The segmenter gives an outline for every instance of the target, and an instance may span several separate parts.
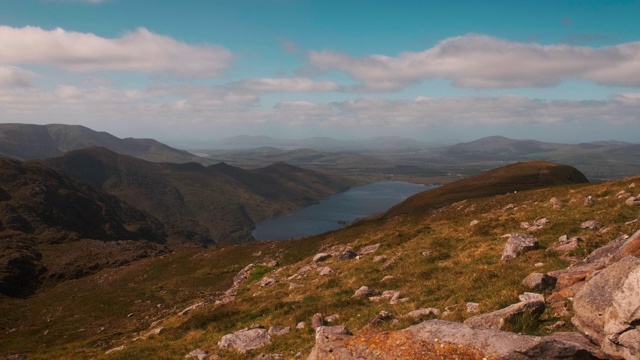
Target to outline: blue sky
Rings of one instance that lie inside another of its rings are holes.
[[[467,141],[490,135],[561,142],[576,142],[612,139],[637,142],[640,123],[640,1],[477,1],[187,0],[2,0],[0,7],[0,115],[3,122],[79,124],[125,137],[152,137],[175,144],[207,144],[221,138],[242,134],[284,137],[332,136],[339,138],[361,138],[384,135],[396,135],[437,142],[452,140]]]

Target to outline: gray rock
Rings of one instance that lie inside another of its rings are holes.
[[[507,261],[512,259],[527,251],[533,250],[538,248],[538,240],[535,236],[524,234],[512,234],[507,241],[505,245],[501,259],[503,261]]]
[[[302,287],[304,286],[293,282],[292,281],[289,285],[289,290],[291,290]]]
[[[124,345],[122,345],[108,350],[105,352],[105,356],[106,355],[116,352],[124,350],[127,347]]]
[[[259,284],[262,287],[267,287],[275,285],[277,281],[276,280],[276,279],[268,277],[266,277],[262,279]]]
[[[587,196],[584,201],[583,205],[586,207],[593,205],[595,203],[595,199],[591,196]]]
[[[376,244],[370,245],[364,247],[360,250],[358,254],[360,255],[364,255],[375,252],[379,249],[380,245],[380,243]]]
[[[189,359],[193,358],[199,360],[205,360],[209,358],[208,353],[200,349],[195,349],[186,355],[185,358]]]
[[[369,327],[370,326],[374,326],[382,322],[390,320],[395,318],[395,316],[391,313],[385,310],[381,310],[379,314],[368,322]]]
[[[552,360],[583,359],[605,359],[606,355],[581,335],[577,333],[558,333],[543,337],[523,335],[491,329],[474,329],[464,324],[437,320],[429,320],[400,331],[395,331],[378,334],[366,334],[355,336],[344,334],[328,334],[317,332],[315,346],[312,350],[308,360],[332,359],[337,360],[354,360],[369,359],[384,360],[407,359],[437,359],[441,358],[452,359],[480,359],[485,358],[511,360],[521,360],[544,359]],[[376,347],[372,348],[370,343],[375,343]]]
[[[373,262],[378,262],[386,260],[388,258],[384,255],[379,255],[374,257]]]
[[[281,336],[286,334],[290,332],[291,328],[289,327],[282,328],[278,326],[272,326],[268,329],[267,333],[271,336]]]
[[[225,335],[222,338],[218,343],[218,346],[222,349],[233,349],[241,353],[245,353],[250,350],[259,348],[267,345],[271,343],[271,339],[267,332],[267,330],[262,328],[247,329],[245,328],[234,333]]]
[[[469,224],[469,226],[473,227],[474,226],[480,223],[479,222],[478,220],[472,220]]]
[[[557,280],[556,278],[542,273],[535,272],[528,275],[524,280],[523,278],[522,284],[535,291],[544,291],[551,288],[555,287]]]
[[[339,320],[339,315],[335,314],[328,316],[325,318],[325,322],[329,323],[333,323]]]
[[[640,357],[640,309],[640,259],[633,256],[628,256],[603,270],[585,283],[583,287],[575,294],[573,306],[575,315],[572,319],[572,323],[583,333],[588,337],[599,344],[605,352],[631,359],[635,359]]]
[[[306,328],[306,322],[300,322],[296,325],[296,329],[302,329]]]
[[[317,313],[313,315],[311,321],[311,328],[315,330],[325,325],[325,321],[323,316],[321,313]]]
[[[554,197],[550,199],[550,202],[553,208],[556,209],[561,209],[563,206],[563,202],[558,199]]]
[[[313,269],[314,268],[308,265],[307,265],[305,266],[304,266],[297,271],[297,275],[303,276],[307,274],[307,273]]]
[[[331,257],[333,255],[326,253],[317,253],[313,258],[313,262],[317,263],[325,261]]]
[[[625,204],[629,206],[638,205],[640,204],[640,199],[634,196],[630,196],[632,197],[627,198],[625,202]]]
[[[540,301],[543,302],[545,301],[544,297],[542,294],[526,292],[518,296],[519,300],[522,302]]]
[[[328,267],[318,267],[316,270],[320,276],[325,276],[332,275],[334,272],[334,270]]]
[[[354,298],[359,297],[367,297],[372,296],[376,294],[376,291],[366,286],[362,286],[358,289],[357,289],[352,297]]]
[[[338,256],[338,261],[344,261],[352,259],[356,257],[357,255],[357,253],[351,249],[349,248],[345,250]]]
[[[581,224],[581,228],[586,229],[592,230],[596,230],[602,227],[602,224],[595,220],[590,220],[586,221]]]
[[[439,317],[440,313],[441,313],[439,309],[433,308],[422,308],[420,309],[414,310],[404,315],[404,317],[405,317],[413,319],[418,319],[424,316],[434,315]]]
[[[186,308],[179,313],[181,315],[186,315],[192,311],[196,309],[204,306],[206,304],[203,302],[199,302]]]
[[[479,303],[471,302],[467,302],[466,305],[466,311],[469,313],[474,313],[479,311],[480,304]]]
[[[504,326],[506,322],[526,313],[536,316],[540,315],[544,312],[545,306],[544,298],[543,300],[522,301],[499,310],[489,313],[478,315],[467,319],[463,322],[471,327],[482,328],[486,328],[499,330]]]
[[[565,254],[578,249],[579,248],[579,244],[583,241],[582,238],[578,237],[573,237],[569,239],[565,241],[565,243],[556,247],[552,248],[552,250],[559,253],[563,253]]]

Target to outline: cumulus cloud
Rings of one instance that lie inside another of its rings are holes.
[[[296,77],[294,78],[261,78],[251,79],[231,84],[231,87],[250,91],[261,92],[327,92],[339,90],[339,85],[334,82],[328,81],[316,81],[306,78]]]
[[[31,80],[37,75],[32,72],[24,70],[14,66],[0,66],[0,87],[6,87],[10,88],[21,87],[27,87],[31,86]]]
[[[598,48],[567,45],[542,45],[529,43],[513,42],[482,35],[465,35],[444,40],[432,48],[419,52],[404,52],[394,57],[382,55],[373,55],[357,58],[346,54],[333,51],[309,51],[308,56],[309,63],[314,67],[325,70],[336,70],[344,72],[360,82],[362,90],[377,91],[394,91],[402,89],[411,84],[434,78],[442,78],[450,80],[455,86],[465,88],[500,88],[545,87],[554,86],[566,79],[578,78],[597,82],[601,84],[623,86],[640,86],[640,41]]]
[[[80,72],[103,71],[125,71],[150,73],[157,72],[164,72],[179,76],[202,76],[211,77],[219,75],[228,66],[234,57],[228,49],[214,45],[190,45],[176,40],[170,37],[152,33],[145,28],[141,28],[114,39],[105,38],[89,33],[72,32],[61,29],[47,30],[37,27],[27,27],[19,28],[0,26],[0,65],[40,64],[55,66],[69,71]]]

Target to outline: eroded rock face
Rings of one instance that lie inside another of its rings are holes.
[[[465,324],[436,320],[429,320],[400,331],[382,332],[351,336],[342,332],[325,332],[323,328],[319,328],[316,334],[316,344],[309,356],[308,360],[330,359],[339,360],[374,359],[378,360],[413,359],[494,359],[525,360],[538,359],[607,359],[606,355],[579,333],[556,333],[550,336],[540,337],[516,334],[492,329],[475,329]]]
[[[228,334],[222,337],[218,344],[221,349],[233,349],[242,353],[246,353],[248,350],[255,349],[265,346],[271,343],[271,339],[267,332],[267,330],[262,328],[257,328],[253,329],[243,329],[231,334]]]
[[[575,295],[573,304],[575,315],[571,320],[579,330],[602,346],[606,352],[630,359],[636,359],[640,357],[640,297],[640,259],[633,256],[628,256],[603,270],[585,283]]]

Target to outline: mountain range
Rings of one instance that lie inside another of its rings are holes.
[[[107,148],[117,153],[140,158],[151,161],[160,161],[180,163],[199,160],[196,156],[186,151],[173,148],[152,139],[141,139],[129,138],[121,139],[105,132],[98,132],[83,126],[75,125],[53,124],[43,125],[0,123],[0,155],[21,160],[43,159],[62,155],[67,152],[74,150],[97,146]]]

